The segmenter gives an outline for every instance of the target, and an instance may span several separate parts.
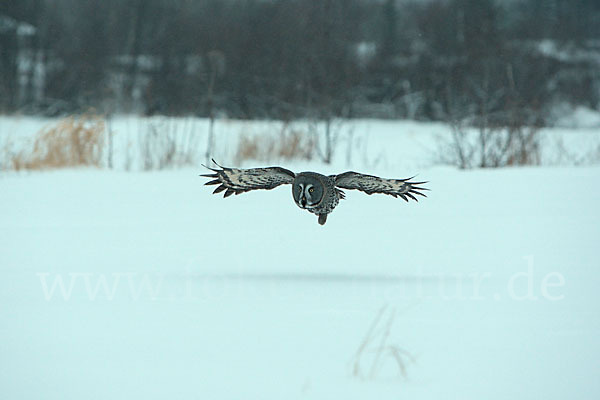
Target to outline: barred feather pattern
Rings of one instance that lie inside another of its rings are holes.
[[[361,191],[370,195],[376,193],[388,194],[394,197],[399,197],[408,202],[409,198],[418,201],[415,195],[426,197],[426,195],[421,192],[429,189],[419,186],[428,182],[410,182],[415,177],[404,179],[388,179],[370,175],[349,171],[335,176],[335,186],[339,188]]]
[[[237,195],[252,190],[257,190],[261,189],[268,190],[272,189],[283,184],[291,184],[295,178],[295,174],[291,171],[280,167],[255,168],[249,169],[241,169],[222,167],[212,160],[220,169],[206,167],[215,173],[211,174],[203,174],[202,177],[215,178],[204,185],[220,185],[212,192],[215,194],[225,191],[224,198],[233,194]]]

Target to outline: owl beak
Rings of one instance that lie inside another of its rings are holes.
[[[306,207],[307,202],[305,197],[302,197],[300,201],[301,207],[304,208]]]

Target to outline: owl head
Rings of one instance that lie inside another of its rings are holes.
[[[304,172],[296,175],[296,176],[292,184],[292,192],[295,203],[302,209],[308,209],[316,207],[321,203],[324,197],[325,187],[323,182],[316,174]]]

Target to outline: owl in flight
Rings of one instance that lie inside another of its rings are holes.
[[[313,172],[303,172],[296,174],[289,170],[279,167],[240,169],[223,167],[212,160],[220,169],[208,168],[215,173],[202,175],[202,177],[215,178],[204,185],[219,185],[213,193],[219,193],[225,190],[224,197],[258,189],[264,189],[269,190],[284,184],[291,184],[293,199],[299,207],[317,215],[319,224],[324,225],[328,216],[338,204],[340,199],[344,199],[345,195],[341,189],[354,189],[362,191],[370,195],[374,193],[382,193],[401,198],[408,202],[409,198],[417,201],[416,195],[427,197],[419,191],[429,190],[419,186],[428,182],[410,182],[412,178],[402,179],[387,179],[350,171],[340,174],[327,176]]]

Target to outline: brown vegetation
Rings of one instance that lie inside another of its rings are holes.
[[[314,138],[306,133],[294,130],[289,131],[284,127],[279,135],[267,134],[248,136],[242,136],[238,144],[235,160],[238,164],[246,160],[264,161],[266,162],[274,160],[309,160],[313,158],[316,150],[316,144]]]
[[[61,120],[56,124],[44,129],[38,133],[35,139],[32,150],[21,151],[13,155],[9,161],[9,168],[16,170],[36,170],[83,166],[100,166],[103,146],[103,139],[105,127],[103,119],[92,115],[84,115],[76,117],[72,116]]]

